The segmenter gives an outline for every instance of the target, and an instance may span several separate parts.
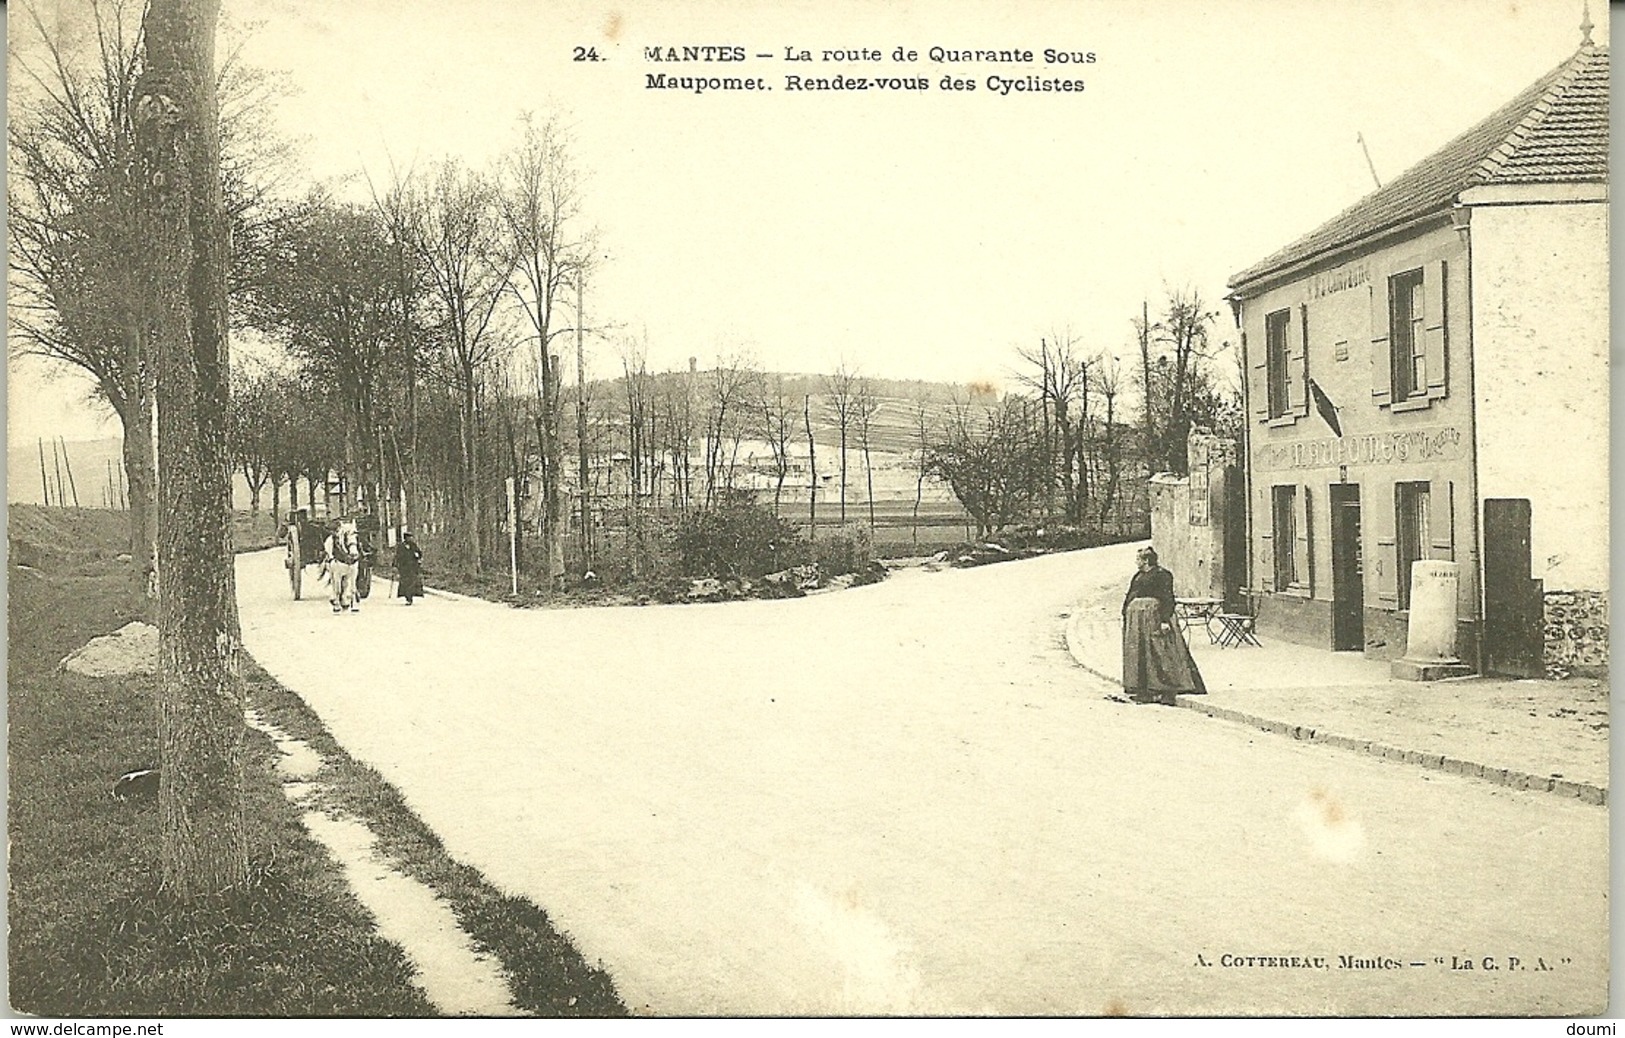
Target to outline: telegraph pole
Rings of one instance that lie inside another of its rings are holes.
[[[578,394],[577,402],[578,470],[581,496],[580,511],[582,557],[584,570],[593,568],[593,545],[591,528],[590,481],[588,465],[586,386],[584,372],[583,294],[584,268],[578,268],[576,280],[577,295],[576,316],[576,339]]]
[[[51,500],[48,479],[43,454],[43,438],[37,438],[37,444],[39,456],[39,462],[42,485],[43,505],[49,507]]]

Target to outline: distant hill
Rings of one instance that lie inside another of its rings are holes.
[[[57,504],[58,470],[65,503],[74,504],[74,487],[81,507],[107,508],[110,483],[115,504],[122,478],[122,442],[119,437],[59,442],[54,458],[51,442],[8,444],[7,501],[16,503],[46,504],[41,479],[40,450],[43,446],[45,479],[52,504]],[[869,378],[868,383],[879,407],[871,421],[871,452],[909,457],[916,448],[916,407],[922,403],[934,429],[957,400],[979,405],[996,401],[997,394],[962,384],[929,381]],[[769,384],[782,377],[786,397],[800,401],[810,397],[814,437],[821,451],[838,446],[839,433],[824,375],[766,372]],[[594,409],[612,409],[625,395],[623,378],[593,382]],[[702,369],[695,373],[696,407],[701,407],[712,371]],[[245,509],[249,506],[247,488],[240,476],[234,476],[234,506]],[[682,372],[655,374],[656,381],[664,386],[689,377]],[[848,448],[858,448],[856,429],[848,428]],[[803,442],[802,425],[797,419],[797,442]]]
[[[867,378],[868,386],[878,405],[870,429],[871,451],[880,454],[911,455],[916,448],[916,408],[923,405],[928,422],[936,429],[955,402],[968,402],[978,405],[997,401],[997,394],[987,389],[957,383],[873,378]],[[810,398],[814,440],[822,448],[838,446],[840,435],[826,376],[801,373],[765,372],[763,376],[769,386],[782,378],[784,394],[792,400],[805,402]],[[593,382],[591,392],[595,412],[625,398],[624,378]],[[712,368],[695,371],[696,409],[702,409],[707,387],[714,375]],[[665,372],[652,375],[662,388],[690,377],[684,372]],[[855,449],[858,443],[855,427],[848,426],[848,449]],[[796,425],[798,440],[804,442],[803,424],[799,416]]]

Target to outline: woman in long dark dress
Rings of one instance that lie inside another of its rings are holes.
[[[422,551],[409,530],[403,528],[395,550],[394,564],[397,576],[396,597],[404,597],[407,605],[412,605],[414,597],[423,597],[422,569],[421,565]]]
[[[1132,579],[1123,604],[1123,684],[1126,693],[1137,702],[1173,704],[1178,693],[1205,693],[1205,686],[1187,645],[1174,626],[1174,589],[1172,573],[1158,565],[1155,549],[1143,548],[1137,554],[1138,570]]]

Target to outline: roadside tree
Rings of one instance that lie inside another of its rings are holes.
[[[144,60],[131,105],[141,228],[155,351],[160,515],[158,546],[160,660],[158,688],[160,863],[163,887],[182,901],[241,888],[248,880],[243,768],[245,695],[232,563],[227,318],[228,219],[221,186],[219,114],[214,71],[218,0],[150,0],[143,28]]]

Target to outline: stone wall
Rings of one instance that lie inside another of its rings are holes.
[[[1228,515],[1225,490],[1230,480],[1239,478],[1236,442],[1199,430],[1193,430],[1187,442],[1188,476],[1159,473],[1149,480],[1152,538],[1161,565],[1174,575],[1176,596],[1185,597],[1225,597],[1225,531],[1229,522],[1244,522],[1244,515]]]
[[[1609,604],[1607,593],[1595,591],[1552,591],[1544,594],[1545,662],[1548,673],[1558,676],[1572,674],[1586,676],[1605,676],[1608,669]]]

